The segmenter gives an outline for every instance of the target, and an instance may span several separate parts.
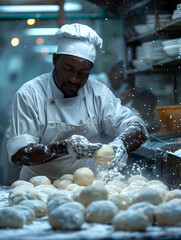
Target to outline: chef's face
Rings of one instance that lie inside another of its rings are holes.
[[[54,80],[57,86],[63,93],[65,98],[78,96],[77,95],[78,90],[84,86],[87,81],[88,78],[91,70],[93,66],[93,63],[85,59],[69,55],[58,55],[54,53],[53,58],[54,70],[53,74]]]

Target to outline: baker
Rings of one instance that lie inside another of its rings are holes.
[[[121,103],[106,86],[99,82],[88,79],[96,57],[96,51],[102,47],[102,40],[94,30],[85,25],[76,23],[63,25],[55,34],[59,40],[57,52],[53,54],[53,63],[54,67],[52,72],[41,75],[26,83],[18,90],[14,98],[12,110],[12,115],[10,131],[7,147],[10,161],[17,166],[22,166],[20,174],[20,179],[28,180],[32,177],[38,175],[44,175],[53,180],[58,178],[62,175],[68,173],[73,173],[77,168],[84,167],[90,167],[94,172],[96,165],[92,157],[94,152],[101,147],[102,143],[107,143],[115,150],[115,157],[111,162],[109,167],[120,167],[125,165],[128,153],[139,147],[147,139],[147,132],[143,121],[127,108],[121,105]]]

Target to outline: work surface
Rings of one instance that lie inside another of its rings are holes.
[[[106,239],[104,240],[113,239],[140,239],[138,240],[147,239],[181,239],[181,227],[167,227],[149,226],[145,232],[135,232],[115,231],[111,225],[103,224],[86,224],[88,223],[83,224],[82,229],[78,231],[62,231],[58,230],[56,231],[52,229],[48,222],[47,217],[44,217],[40,219],[36,218],[33,224],[28,225],[24,225],[24,227],[20,229],[0,229],[0,240],[37,240],[35,239],[42,240],[65,240],[92,239],[96,240],[101,239]],[[8,200],[7,200],[9,192],[9,187],[2,186],[4,187],[0,187],[0,208],[8,207]]]

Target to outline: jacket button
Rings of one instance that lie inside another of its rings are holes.
[[[55,102],[55,100],[51,99],[50,102],[52,104],[56,103]]]

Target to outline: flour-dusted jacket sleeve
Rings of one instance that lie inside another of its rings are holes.
[[[95,87],[95,103],[98,107],[97,108],[97,114],[102,131],[107,135],[115,138],[116,137],[120,135],[127,127],[134,124],[135,122],[140,124],[146,136],[148,137],[148,133],[146,129],[146,126],[143,120],[134,113],[133,111],[126,107],[122,105],[120,99],[116,98],[112,92],[104,85],[100,83]]]
[[[9,140],[7,144],[7,148],[10,162],[13,155],[22,148],[26,146],[31,143],[39,143],[39,135],[40,131],[39,126],[39,118],[37,113],[36,100],[36,96],[34,92],[29,89],[25,89],[21,88],[16,94],[14,98],[12,109],[12,114],[10,130],[9,135]]]

